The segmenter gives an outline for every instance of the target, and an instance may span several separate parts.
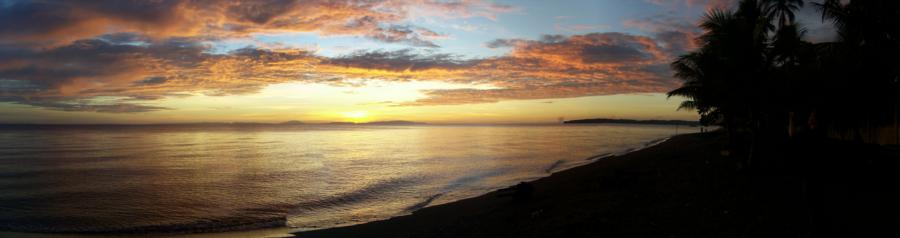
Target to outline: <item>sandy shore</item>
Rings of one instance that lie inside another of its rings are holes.
[[[824,161],[814,166],[798,167],[808,159],[797,159],[795,146],[773,149],[767,155],[773,161],[789,161],[752,169],[736,164],[737,155],[723,156],[724,136],[717,134],[693,134],[674,137],[664,143],[641,150],[563,171],[508,191],[497,191],[478,197],[426,208],[405,216],[353,226],[295,233],[297,237],[606,237],[829,237],[836,235],[855,237],[877,234],[895,234],[900,221],[897,203],[898,191],[897,166],[886,170],[881,166],[856,168],[852,165],[873,161],[895,165],[877,154],[860,154],[861,148],[836,145],[817,150],[820,154],[806,154],[812,156],[865,156],[865,160],[840,159],[838,163]],[[836,169],[844,170],[840,176],[853,175],[854,179],[834,180],[827,173]],[[864,190],[853,189],[853,184],[867,184]]]

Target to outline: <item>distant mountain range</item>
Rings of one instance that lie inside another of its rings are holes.
[[[677,125],[694,126],[698,126],[700,122],[696,121],[672,120],[642,120],[620,119],[594,118],[596,119],[585,119],[564,121],[563,123],[568,124],[587,124],[596,123],[619,124],[635,124],[658,125]]]
[[[361,123],[359,124],[370,125],[419,125],[428,124],[426,123],[409,121],[399,120],[392,120],[390,121],[377,121],[373,122]]]

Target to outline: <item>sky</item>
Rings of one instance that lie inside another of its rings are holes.
[[[360,122],[402,120],[436,123],[555,123],[561,118],[698,119],[696,112],[675,110],[682,99],[666,97],[664,93],[680,85],[667,66],[676,57],[697,47],[692,39],[703,33],[695,25],[708,9],[734,7],[734,0],[579,0],[565,1],[409,0],[309,1],[281,0],[246,1],[184,0],[131,1],[127,0],[55,1],[0,0],[0,123],[77,123],[278,122],[292,120],[307,122]],[[832,30],[821,22],[810,3],[799,15],[810,41],[829,41]]]

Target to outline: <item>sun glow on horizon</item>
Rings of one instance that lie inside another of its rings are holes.
[[[346,112],[342,113],[342,115],[347,121],[355,123],[368,122],[366,121],[370,118],[367,112],[363,111],[349,111],[351,112]]]

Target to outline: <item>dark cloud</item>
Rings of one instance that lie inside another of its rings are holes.
[[[492,41],[491,41],[486,44],[486,47],[490,48],[494,48],[511,47],[515,46],[520,40],[512,39],[496,39]]]
[[[405,42],[415,46],[437,48],[439,46],[430,41],[423,39],[425,36],[436,37],[441,36],[438,33],[422,28],[407,26],[393,26],[375,28],[379,29],[368,36],[370,37],[385,42],[393,43],[398,42]]]
[[[146,79],[136,82],[135,84],[140,86],[141,85],[154,85],[161,84],[165,83],[168,79],[166,77],[160,76],[151,76],[153,77],[144,78]]]
[[[658,32],[654,34],[655,38],[666,48],[671,52],[676,55],[680,55],[685,53],[697,47],[694,42],[694,38],[699,34],[696,32],[685,31],[675,30],[669,30],[665,31]]]
[[[561,35],[542,35],[540,40],[538,40],[542,43],[558,43],[566,41],[568,38],[567,36]]]
[[[584,56],[583,59],[586,63],[614,62],[619,61],[638,61],[647,59],[653,57],[644,53],[639,50],[629,46],[615,45],[600,45],[596,46],[586,46],[583,50],[582,55]]]
[[[624,26],[637,29],[651,34],[655,40],[659,42],[662,48],[673,55],[681,55],[697,47],[696,43],[694,39],[701,34],[700,28],[695,26],[695,20],[691,19],[667,15],[658,15],[640,19],[630,19],[623,22]]]
[[[255,1],[250,1],[243,4],[239,4],[231,5],[226,8],[227,15],[234,17],[237,21],[249,22],[261,25],[266,24],[281,15],[287,14],[290,10],[294,8],[298,1],[288,0],[259,0]]]
[[[457,56],[449,54],[417,54],[411,49],[405,49],[394,51],[361,51],[348,55],[338,57],[327,60],[328,64],[339,66],[369,69],[378,69],[394,71],[406,71],[404,70],[417,71],[437,68],[444,69],[458,69],[473,65],[474,61],[470,61],[462,60]]]
[[[102,0],[80,1],[44,0],[40,1],[14,1],[0,5],[0,43],[32,47],[40,47],[64,45],[75,41],[109,34],[134,33],[156,39],[175,37],[198,38],[223,38],[240,37],[258,33],[287,32],[313,32],[324,35],[346,35],[359,36],[387,42],[407,43],[414,46],[438,47],[432,40],[442,38],[442,34],[420,27],[399,24],[410,18],[408,8],[419,9],[423,12],[433,12],[442,17],[476,16],[493,18],[495,13],[509,11],[503,5],[489,4],[478,1],[447,2],[434,0],[348,0],[344,1],[322,0],[253,0],[233,1],[199,0],[184,1],[178,0]],[[446,15],[441,10],[458,12],[458,16]]]
[[[165,71],[164,67],[194,67],[203,59],[206,47],[195,43],[176,40],[170,40],[144,46],[125,44],[119,44],[106,40],[94,39],[92,40],[80,40],[68,45],[47,50],[34,50],[0,46],[0,78],[14,79],[28,82],[32,84],[42,86],[45,91],[55,91],[59,94],[75,94],[81,87],[93,84],[102,84],[108,86],[129,83],[144,79],[145,75],[154,71]]]

